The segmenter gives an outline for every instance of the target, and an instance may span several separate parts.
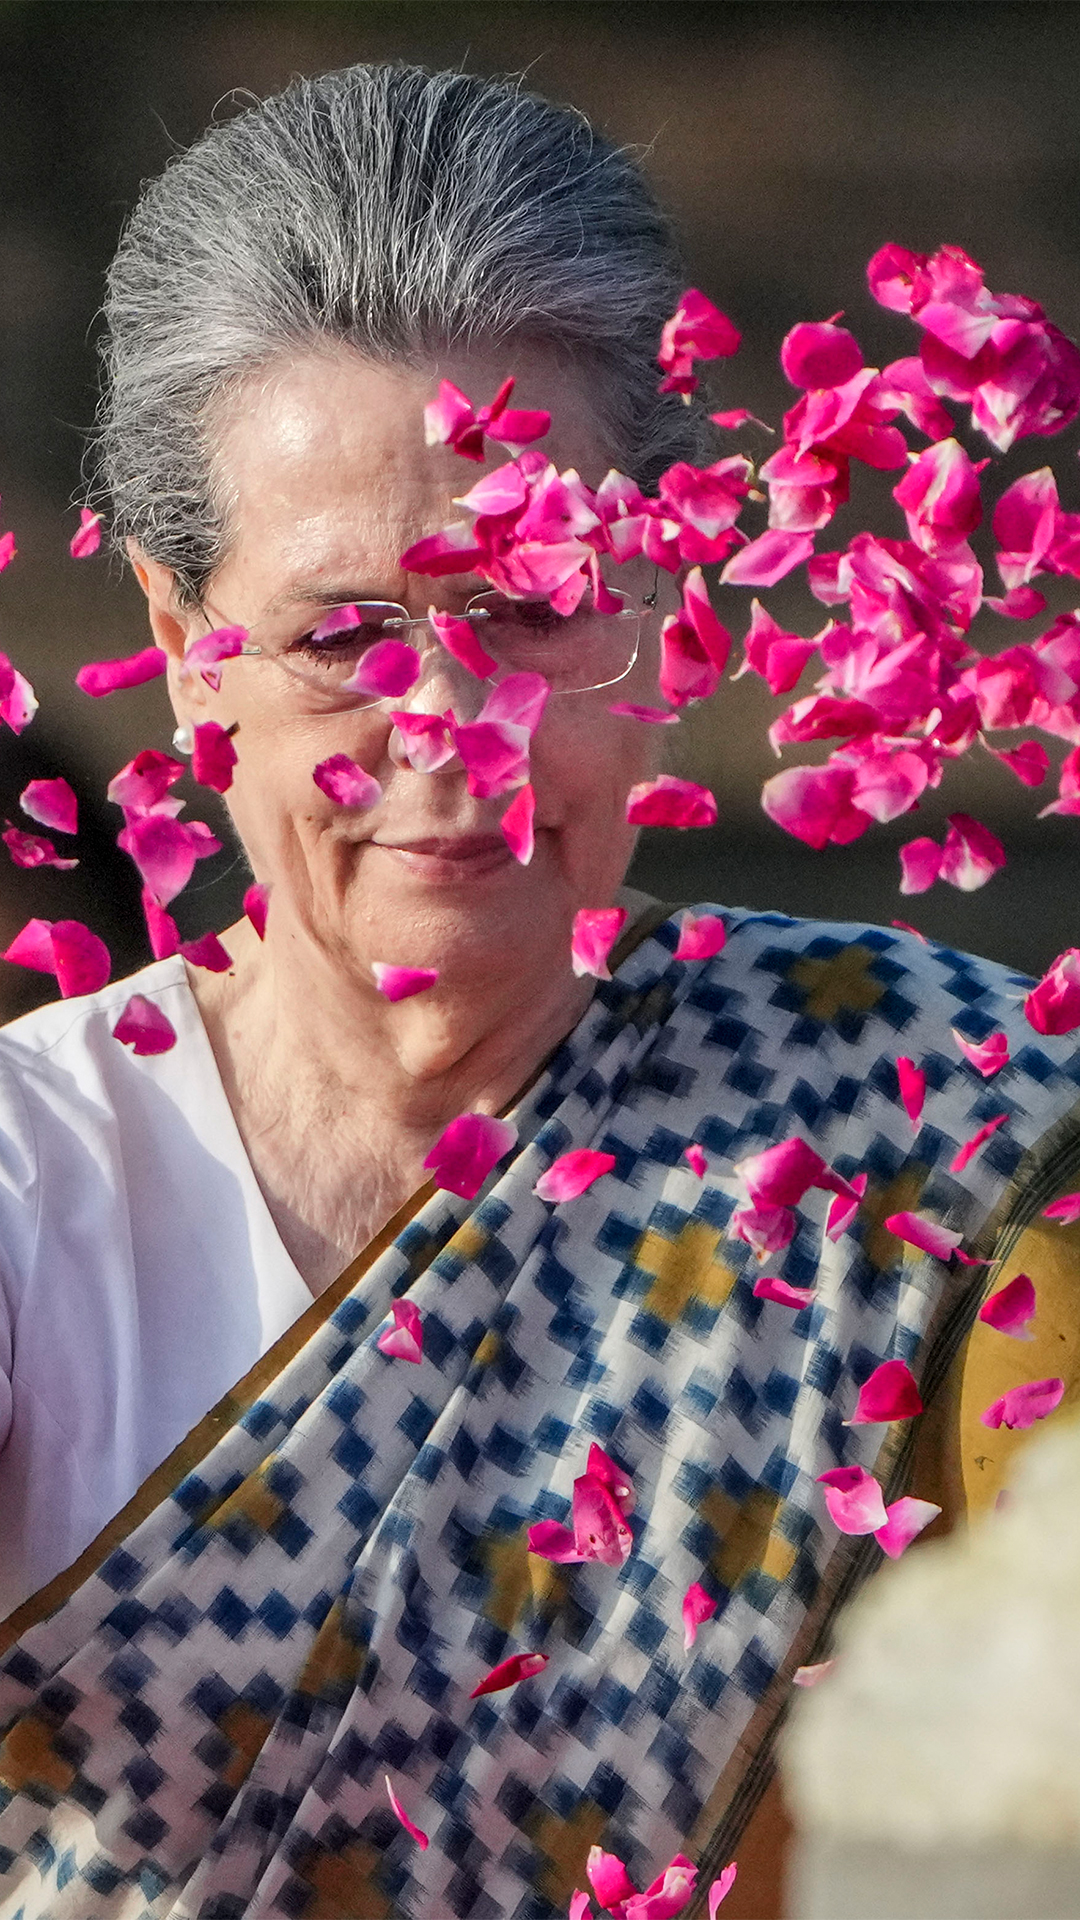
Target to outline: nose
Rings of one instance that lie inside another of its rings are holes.
[[[490,683],[481,680],[451,654],[429,629],[424,639],[412,639],[421,655],[420,674],[407,696],[393,701],[394,708],[417,715],[427,714],[440,716],[450,712],[459,724],[474,721],[490,689]],[[394,764],[402,768],[418,765],[396,724],[389,737],[388,752]],[[460,770],[461,762],[455,753],[438,764]]]

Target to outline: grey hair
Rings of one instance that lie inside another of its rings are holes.
[[[295,351],[343,342],[379,362],[419,364],[448,346],[535,339],[589,368],[614,460],[648,489],[672,460],[693,457],[700,440],[700,410],[656,393],[658,336],[684,285],[671,227],[632,160],[596,133],[585,119],[508,83],[397,64],[356,66],[306,79],[207,132],[143,189],[109,271],[102,348],[105,382],[96,446],[117,544],[132,536],[145,554],[172,569],[183,598],[199,598],[229,549],[229,510],[215,483],[214,449],[229,400],[246,378]]]

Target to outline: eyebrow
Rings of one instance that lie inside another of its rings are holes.
[[[321,584],[301,583],[285,590],[271,601],[263,611],[263,618],[296,606],[331,607],[369,601],[402,604],[384,589],[375,589],[368,585],[362,586],[327,587]],[[460,584],[464,594],[469,597],[482,590],[485,584],[479,574],[454,575],[455,584]]]

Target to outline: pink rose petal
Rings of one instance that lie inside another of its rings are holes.
[[[11,687],[0,701],[0,719],[17,735],[21,734],[33,719],[39,704],[31,684],[21,673],[13,669]]]
[[[996,758],[1003,762],[1025,786],[1035,788],[1043,783],[1049,770],[1049,756],[1039,742],[1027,741],[1012,749],[990,749]]]
[[[910,1245],[943,1261],[948,1261],[959,1249],[962,1235],[907,1211],[888,1216],[884,1222],[885,1228]]]
[[[586,1468],[587,1474],[601,1481],[611,1494],[624,1517],[633,1513],[636,1502],[634,1489],[625,1471],[595,1442],[590,1445]]]
[[[799,1666],[792,1676],[793,1684],[805,1689],[815,1686],[831,1672],[837,1663],[834,1657],[822,1662]]]
[[[1010,1056],[1008,1037],[1003,1030],[994,1031],[984,1042],[970,1042],[953,1027],[952,1036],[959,1050],[983,1077],[990,1077],[1009,1063]]]
[[[887,1515],[881,1488],[877,1480],[860,1466],[832,1469],[816,1478],[824,1486],[826,1504],[831,1518],[841,1532],[852,1535],[875,1533],[887,1524]]]
[[[373,962],[372,971],[378,991],[392,1002],[408,998],[428,990],[435,985],[439,977],[439,969],[412,968]]]
[[[495,798],[526,783],[529,777],[529,756],[530,734],[524,725],[507,721],[482,719],[475,722],[450,728],[453,745],[467,771],[467,784],[469,793],[479,799]]]
[[[568,1920],[592,1920],[592,1908],[588,1894],[580,1890],[575,1890],[571,1898],[568,1913]]]
[[[216,933],[211,931],[196,939],[182,943],[179,951],[188,962],[209,971],[218,973],[229,971],[233,964],[231,957]]]
[[[541,1200],[559,1203],[578,1197],[594,1184],[596,1180],[613,1170],[617,1159],[613,1154],[587,1149],[575,1149],[562,1154],[536,1182],[533,1191]]]
[[[632,1533],[627,1525],[623,1508],[604,1479],[588,1471],[574,1481],[572,1509],[574,1538],[577,1551],[583,1560],[597,1560],[606,1565],[619,1566],[625,1562],[632,1548]]]
[[[788,332],[781,346],[780,359],[785,376],[794,386],[806,389],[839,386],[853,378],[863,366],[863,355],[855,339],[847,330],[829,322],[819,323],[799,323]]]
[[[382,798],[382,788],[375,778],[344,753],[338,753],[319,763],[313,770],[313,781],[328,797],[343,807],[358,808],[369,808],[377,805]]]
[[[830,1168],[820,1155],[799,1137],[795,1136],[734,1164],[734,1171],[744,1182],[751,1200],[758,1205],[797,1206],[809,1188],[816,1187],[851,1198],[853,1190],[849,1182]]]
[[[961,1172],[990,1137],[1012,1117],[1009,1113],[1003,1113],[993,1118],[983,1126],[966,1142],[959,1149],[949,1164],[949,1171],[956,1173]]]
[[[113,1036],[123,1044],[130,1045],[134,1054],[141,1056],[151,1056],[169,1051],[176,1043],[176,1032],[166,1015],[153,1001],[140,994],[135,994],[127,1002],[113,1029]]]
[[[918,1131],[926,1092],[926,1074],[910,1059],[901,1055],[896,1062],[901,1100],[913,1128]]]
[[[923,1412],[923,1404],[911,1372],[903,1361],[896,1359],[881,1363],[870,1375],[860,1389],[855,1410],[846,1424],[876,1424],[911,1418]]]
[[[1059,1035],[1074,1031],[1080,1024],[1080,949],[1069,949],[1059,955],[1025,1001],[1025,1016],[1035,1030],[1045,1035]]]
[[[902,873],[900,892],[907,895],[924,892],[940,877],[942,850],[932,839],[924,836],[904,844],[899,851]]]
[[[755,1296],[792,1309],[799,1310],[811,1304],[815,1297],[815,1291],[812,1287],[802,1288],[790,1284],[778,1276],[760,1276],[754,1283],[753,1292]]]
[[[227,730],[213,720],[194,725],[191,770],[196,781],[221,793],[227,792],[232,783],[232,771],[237,761],[237,754]]]
[[[13,560],[18,555],[14,532],[8,531],[0,535],[0,571],[4,570]]]
[[[813,534],[771,527],[732,556],[721,573],[721,585],[772,587],[810,558],[815,550]]]
[[[1056,1220],[1063,1224],[1072,1224],[1080,1219],[1080,1191],[1062,1197],[1056,1200],[1043,1210],[1044,1217]]]
[[[707,1161],[705,1153],[701,1146],[696,1143],[692,1143],[684,1151],[684,1157],[693,1172],[699,1179],[703,1179],[707,1170]]]
[[[579,1564],[586,1558],[578,1549],[573,1531],[560,1523],[550,1520],[536,1522],[528,1528],[527,1542],[528,1552],[557,1564]]]
[[[474,1198],[498,1162],[516,1144],[517,1131],[508,1121],[484,1114],[471,1112],[455,1117],[443,1131],[422,1163],[431,1170],[435,1187],[453,1192],[466,1199]]]
[[[95,698],[142,684],[165,674],[167,667],[167,655],[156,646],[151,646],[133,655],[122,658],[89,663],[78,670],[75,677],[76,684],[82,691]]]
[[[51,934],[55,971],[62,997],[67,998],[94,993],[106,984],[111,972],[111,958],[106,945],[83,924],[74,920],[64,920],[53,923]]]
[[[1002,1427],[1018,1430],[1025,1430],[1054,1411],[1064,1395],[1064,1381],[1060,1378],[1052,1377],[1035,1382],[1022,1384],[1009,1390],[984,1410],[980,1417],[982,1425],[995,1429]]]
[[[60,871],[71,870],[79,865],[78,859],[60,857],[53,842],[46,837],[28,833],[9,825],[0,837],[6,846],[15,865],[24,869],[32,869],[44,866],[50,866]]]
[[[682,1614],[684,1629],[684,1651],[688,1651],[695,1641],[698,1627],[714,1615],[718,1604],[698,1582],[692,1582],[682,1600]]]
[[[256,882],[247,888],[243,897],[243,910],[260,940],[264,940],[270,892],[270,884]]]
[[[32,918],[21,930],[5,951],[0,956],[3,960],[45,973],[55,973],[55,959],[51,936],[53,923],[40,918]]]
[[[221,662],[240,655],[248,638],[247,630],[243,626],[233,625],[213,630],[195,639],[185,650],[180,675],[181,679],[190,678],[196,671],[203,681],[215,691],[220,691],[222,677]]]
[[[429,624],[444,647],[470,672],[479,678],[486,678],[496,670],[497,662],[483,648],[474,625],[470,620],[458,618],[429,606],[428,613]]]
[[[159,813],[132,815],[118,837],[118,845],[133,858],[145,884],[159,904],[165,906],[188,884],[197,858],[196,841],[188,824]]]
[[[155,960],[167,958],[177,953],[180,946],[179,932],[175,921],[158,903],[148,888],[143,887],[141,900],[151,951]]]
[[[502,815],[500,828],[516,860],[524,866],[531,862],[535,848],[534,829],[535,807],[535,792],[529,783],[521,787]]]
[[[760,1260],[783,1249],[794,1237],[797,1222],[792,1209],[782,1205],[751,1206],[735,1208],[730,1217],[726,1229],[728,1237],[742,1240],[750,1246]]]
[[[718,818],[715,798],[708,789],[694,782],[663,773],[650,781],[639,783],[631,788],[627,799],[626,818],[630,825],[684,828],[713,826]]]
[[[510,1656],[492,1668],[470,1693],[469,1697],[473,1699],[487,1694],[504,1690],[524,1679],[538,1675],[548,1664],[549,1656],[538,1652]]]
[[[711,1883],[708,1894],[708,1920],[714,1920],[721,1904],[733,1885],[737,1876],[737,1862],[732,1861],[722,1872],[718,1878]]]
[[[682,919],[678,943],[673,958],[680,961],[697,961],[713,957],[722,951],[726,942],[726,925],[719,916],[705,915],[697,917],[687,910]]]
[[[621,717],[631,718],[646,724],[678,724],[679,715],[666,709],[639,705],[631,702],[620,701],[611,704],[608,709],[611,714]]]
[[[28,816],[48,828],[74,835],[78,829],[78,813],[76,796],[67,781],[62,778],[32,780],[20,795],[19,805]]]
[[[524,728],[531,736],[539,727],[550,693],[549,684],[543,676],[532,672],[523,672],[509,675],[491,690],[485,700],[479,716],[482,721],[504,723]]]
[[[1029,1328],[1036,1309],[1036,1295],[1033,1283],[1026,1274],[1018,1274],[1015,1278],[989,1297],[979,1311],[978,1319],[1011,1337],[1026,1340],[1032,1337]]]
[[[429,1844],[428,1835],[409,1818],[395,1792],[388,1775],[384,1776],[391,1807],[397,1819],[411,1837],[422,1850],[426,1850]]]
[[[606,963],[627,919],[627,910],[619,907],[598,909],[581,909],[575,914],[572,929],[571,958],[574,974],[580,977],[589,974],[601,979],[611,979]]]
[[[934,1503],[905,1495],[886,1508],[887,1519],[885,1525],[875,1530],[875,1538],[885,1553],[892,1558],[899,1558],[915,1537],[941,1513],[942,1508]]]
[[[80,511],[80,527],[71,540],[69,547],[72,558],[81,559],[92,555],[99,549],[101,536],[101,514],[83,507]]]
[[[958,813],[949,817],[949,828],[941,856],[939,877],[963,891],[972,891],[984,885],[1006,862],[1006,855],[1000,841],[970,815]]]
[[[455,745],[452,733],[453,715],[449,710],[442,714],[393,709],[389,716],[402,742],[407,760],[415,770],[427,773],[435,772],[454,758]]]
[[[622,1920],[671,1920],[683,1912],[692,1897],[698,1871],[685,1855],[677,1854],[661,1875],[656,1878],[644,1892],[626,1900],[621,1909]]]
[[[420,677],[421,661],[417,649],[403,640],[387,639],[376,643],[365,651],[351,676],[344,684],[343,690],[369,696],[374,699],[399,698],[409,691]]]
[[[415,1364],[422,1363],[423,1333],[421,1315],[413,1302],[406,1300],[396,1300],[390,1305],[394,1325],[384,1330],[378,1337],[375,1344],[380,1351],[389,1357],[398,1357]]]
[[[144,749],[120,770],[108,785],[107,796],[110,801],[124,808],[149,810],[157,806],[186,770],[184,762],[156,749]]]
[[[619,1902],[636,1895],[638,1891],[631,1880],[622,1861],[617,1856],[604,1852],[599,1846],[594,1845],[590,1849],[587,1859],[586,1871],[596,1897],[602,1907],[611,1911]]]
[[[864,1172],[852,1177],[850,1184],[852,1191],[850,1197],[839,1193],[830,1202],[825,1229],[826,1237],[833,1242],[838,1241],[849,1228],[857,1213],[868,1183],[868,1175]]]

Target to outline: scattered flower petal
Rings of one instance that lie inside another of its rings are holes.
[[[722,1902],[733,1886],[737,1875],[737,1863],[733,1860],[722,1872],[718,1878],[711,1883],[708,1894],[708,1920],[716,1920],[716,1915]],[[800,1669],[805,1672],[809,1669]]]
[[[474,1199],[498,1162],[516,1144],[517,1130],[507,1121],[485,1114],[471,1112],[455,1117],[443,1131],[422,1163],[431,1170],[435,1186],[468,1199]]]
[[[233,964],[231,957],[216,933],[210,931],[196,939],[181,943],[179,951],[190,964],[217,973],[230,971]]]
[[[186,771],[184,762],[156,749],[144,749],[112,778],[107,789],[107,799],[121,807],[148,811],[158,806],[170,789]]]
[[[512,1655],[492,1668],[470,1693],[469,1698],[476,1698],[487,1694],[504,1690],[524,1679],[538,1675],[548,1664],[549,1656],[539,1652]]]
[[[488,678],[496,669],[497,661],[485,651],[478,637],[475,627],[471,621],[440,612],[432,605],[428,610],[428,621],[437,637],[448,652],[478,678]]]
[[[590,1849],[587,1859],[586,1871],[595,1896],[603,1908],[610,1910],[620,1902],[635,1896],[638,1891],[629,1877],[623,1863],[617,1856],[604,1852],[599,1846],[594,1845]]]
[[[1059,1035],[1074,1031],[1080,1024],[1080,949],[1067,949],[1057,957],[1035,988],[1027,996],[1024,1003],[1026,1019],[1036,1031],[1045,1035]]]
[[[951,1033],[959,1050],[969,1062],[984,1077],[991,1077],[1009,1063],[1010,1057],[1008,1038],[1003,1030],[996,1031],[980,1042],[969,1041],[954,1027]]]
[[[24,789],[19,798],[20,807],[30,818],[51,829],[74,835],[78,831],[77,802],[75,794],[66,780],[62,778],[32,780]]]
[[[800,1666],[792,1676],[793,1684],[805,1689],[815,1686],[831,1672],[837,1663],[834,1657],[821,1662]]]
[[[831,1518],[841,1532],[852,1535],[875,1533],[887,1524],[887,1514],[881,1488],[876,1478],[859,1465],[829,1470],[816,1478],[824,1487],[826,1504]]]
[[[156,646],[151,646],[127,657],[90,663],[79,669],[75,677],[76,684],[82,691],[95,698],[139,685],[164,675],[167,669],[167,655]]]
[[[611,714],[621,717],[631,718],[643,723],[672,725],[678,723],[679,715],[666,709],[645,706],[630,702],[619,701],[611,704],[608,709]]]
[[[1025,1274],[1018,1274],[1015,1278],[989,1297],[979,1311],[978,1319],[1010,1337],[1026,1340],[1031,1338],[1029,1327],[1036,1310],[1036,1293],[1031,1279]]]
[[[439,969],[405,967],[376,962],[372,962],[372,971],[378,991],[393,1003],[433,988],[439,977]]]
[[[585,1557],[578,1549],[573,1531],[560,1523],[550,1520],[535,1523],[528,1528],[527,1542],[528,1552],[557,1564],[568,1564],[581,1563]]]
[[[534,829],[535,807],[535,795],[533,787],[528,783],[520,788],[502,815],[500,828],[515,859],[522,865],[529,865],[535,849]]]
[[[572,928],[571,959],[574,973],[580,977],[590,973],[599,979],[611,979],[607,963],[628,916],[625,908],[612,907],[597,909],[581,909],[575,914]]]
[[[369,808],[378,804],[382,797],[382,788],[375,778],[344,753],[338,753],[319,763],[313,770],[313,781],[328,797],[343,807]]]
[[[792,1285],[777,1276],[761,1276],[754,1282],[753,1291],[755,1296],[792,1309],[799,1310],[811,1304],[815,1297],[815,1290],[811,1287],[802,1288]]]
[[[813,534],[779,528],[771,528],[737,552],[726,564],[721,575],[721,584],[726,585],[772,587],[810,558],[814,551]]]
[[[589,1149],[575,1149],[562,1154],[536,1182],[533,1191],[542,1200],[558,1203],[570,1200],[581,1195],[601,1177],[616,1167],[616,1155]]]
[[[943,1261],[947,1261],[958,1251],[963,1235],[925,1219],[909,1211],[889,1215],[884,1222],[885,1228],[910,1245]]]
[[[630,825],[684,828],[713,826],[717,819],[716,801],[708,789],[694,782],[663,773],[650,781],[639,783],[631,788],[627,801],[626,818]]]
[[[101,514],[83,507],[80,511],[80,527],[71,540],[69,548],[72,558],[81,559],[92,555],[99,549],[101,536]]]
[[[851,1195],[837,1194],[830,1203],[825,1229],[826,1237],[833,1242],[838,1241],[851,1225],[857,1213],[868,1183],[868,1175],[863,1172],[853,1176],[850,1181]]]
[[[875,1538],[885,1553],[892,1558],[899,1558],[917,1535],[941,1513],[941,1507],[934,1503],[905,1495],[886,1508],[887,1522],[875,1531]]]
[[[970,1139],[961,1146],[949,1164],[949,1171],[956,1173],[961,1172],[990,1137],[1012,1117],[1009,1113],[1003,1113],[994,1117],[980,1128]]]
[[[191,768],[195,781],[224,794],[232,784],[232,770],[237,761],[237,755],[228,731],[214,720],[194,725]]]
[[[698,961],[714,957],[722,951],[726,942],[726,927],[722,917],[711,915],[695,916],[688,910],[682,918],[678,942],[673,958],[679,961]]]
[[[676,392],[688,397],[697,388],[698,381],[692,370],[696,359],[728,358],[738,350],[741,336],[727,316],[696,288],[684,291],[674,314],[663,327],[657,362],[665,376],[658,386],[661,392]]]
[[[423,1333],[421,1315],[413,1302],[406,1300],[396,1300],[390,1304],[394,1326],[384,1330],[378,1337],[375,1344],[380,1351],[389,1357],[397,1357],[418,1365],[422,1359]]]
[[[349,679],[343,683],[343,690],[369,696],[374,699],[399,698],[409,691],[420,677],[421,661],[417,649],[405,641],[387,639],[375,643],[365,651]]]
[[[189,824],[162,813],[132,814],[118,837],[118,844],[133,859],[145,884],[160,906],[166,906],[189,882],[198,854],[196,839]]]
[[[143,886],[141,900],[151,951],[155,960],[167,958],[177,953],[180,947],[179,932],[175,921],[156,900],[149,888]]]
[[[581,1890],[575,1890],[571,1898],[568,1914],[568,1920],[592,1920],[592,1909],[589,1896]]]
[[[0,956],[3,960],[37,971],[48,973],[55,973],[55,959],[51,936],[53,923],[40,918],[32,918],[21,930],[5,951]]]
[[[698,1143],[691,1143],[684,1151],[684,1157],[693,1172],[699,1179],[703,1179],[707,1170],[707,1159],[704,1151]]]
[[[1064,1395],[1064,1381],[1060,1378],[1053,1377],[1030,1383],[1025,1383],[1011,1389],[985,1409],[979,1418],[985,1427],[996,1429],[1002,1427],[1017,1430],[1025,1430],[1054,1411]]]
[[[760,1260],[783,1249],[793,1239],[797,1224],[794,1212],[787,1206],[766,1205],[735,1208],[728,1221],[726,1231],[729,1238],[742,1240],[750,1246]]]
[[[64,999],[96,992],[107,983],[111,972],[111,958],[105,943],[82,923],[74,920],[61,920],[52,924],[51,933],[54,967],[61,994]]]
[[[452,731],[454,720],[452,710],[440,714],[394,709],[389,716],[401,740],[407,760],[415,770],[427,773],[435,772],[454,758],[455,744]]]
[[[135,994],[127,1002],[113,1029],[114,1038],[126,1045],[130,1045],[134,1054],[141,1056],[151,1056],[169,1051],[176,1043],[176,1032],[166,1015],[153,1001],[141,994]]]
[[[871,1373],[860,1389],[855,1410],[846,1424],[876,1424],[911,1418],[923,1412],[923,1404],[911,1372],[903,1360],[893,1359],[882,1363]]]
[[[15,865],[24,869],[32,869],[44,866],[51,866],[61,871],[70,870],[78,866],[79,862],[77,858],[64,858],[59,855],[53,842],[46,837],[27,833],[9,824],[0,837],[7,847]]]
[[[396,1818],[422,1850],[426,1850],[429,1844],[429,1837],[409,1817],[405,1811],[392,1786],[389,1776],[384,1776],[391,1806]]]
[[[260,883],[256,882],[247,888],[243,897],[243,910],[261,941],[265,938],[270,889],[269,883]]]
[[[243,626],[233,625],[213,630],[196,638],[185,650],[180,672],[181,679],[189,678],[195,671],[214,692],[221,690],[221,662],[240,655],[248,638],[247,630]]]
[[[854,1190],[848,1181],[829,1167],[822,1157],[803,1140],[796,1136],[736,1163],[733,1170],[744,1181],[751,1200],[758,1205],[797,1206],[810,1187],[817,1187],[850,1198]]]
[[[900,1096],[912,1127],[917,1131],[920,1124],[926,1089],[926,1075],[912,1060],[901,1055],[896,1061]]]
[[[1080,1219],[1080,1191],[1060,1197],[1043,1210],[1043,1216],[1057,1221],[1063,1224],[1072,1224]]]

